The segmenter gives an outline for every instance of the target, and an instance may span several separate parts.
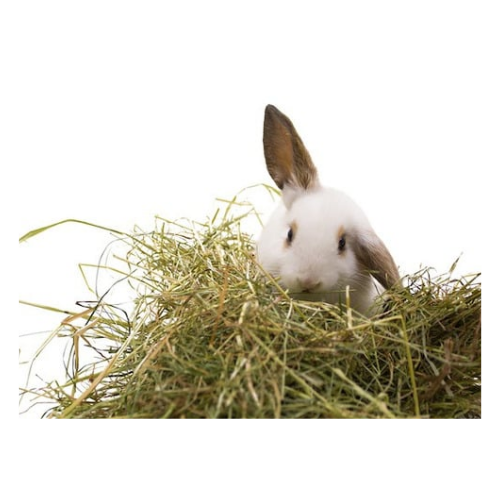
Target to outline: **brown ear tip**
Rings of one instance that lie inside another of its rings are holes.
[[[272,118],[275,117],[281,117],[282,113],[278,110],[278,108],[271,104],[268,104],[265,109],[265,115],[266,119]]]

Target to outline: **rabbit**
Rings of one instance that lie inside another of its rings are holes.
[[[336,304],[348,304],[363,315],[374,314],[373,302],[378,295],[399,281],[399,273],[393,258],[384,244],[374,231],[362,209],[349,197],[341,191],[321,185],[318,174],[309,154],[290,119],[272,105],[268,105],[265,110],[263,143],[265,160],[269,174],[282,193],[282,201],[263,228],[256,246],[256,258],[264,270],[277,279],[281,286],[287,290],[292,298],[311,301],[320,301]]]

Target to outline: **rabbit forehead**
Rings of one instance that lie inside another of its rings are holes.
[[[342,192],[328,188],[326,188],[310,193],[305,193],[295,200],[288,213],[288,218],[289,224],[294,223],[297,231],[306,232],[308,229],[313,230],[322,230],[329,233],[333,230],[335,235],[345,231],[350,228],[361,229],[369,226],[368,220],[361,209],[352,199]]]

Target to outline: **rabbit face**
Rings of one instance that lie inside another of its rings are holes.
[[[319,300],[333,303],[345,301],[346,286],[349,285],[353,298],[360,289],[370,296],[370,303],[374,292],[373,281],[358,262],[355,251],[358,246],[355,242],[360,231],[369,226],[365,216],[352,200],[343,193],[329,188],[319,188],[297,198],[288,210],[278,210],[264,229],[258,247],[258,256],[264,268],[279,279],[282,286],[290,292],[294,297],[307,300]]]

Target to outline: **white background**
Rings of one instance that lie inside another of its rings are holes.
[[[9,199],[11,182],[16,182],[16,200],[4,205],[5,218],[16,221],[16,235],[69,217],[128,231],[135,225],[152,229],[154,216],[204,218],[212,213],[215,197],[230,197],[246,186],[268,181],[262,151],[262,123],[265,104],[272,103],[292,118],[318,168],[323,183],[345,190],[363,207],[405,274],[428,265],[443,273],[462,255],[457,274],[482,272],[497,220],[494,169],[498,167],[499,109],[499,21],[493,2],[413,2],[227,1],[214,0],[173,2],[7,2],[2,9],[3,106],[2,133],[7,170],[18,176],[4,185],[4,198]],[[19,246],[13,272],[20,299],[74,310],[74,301],[88,297],[77,263],[96,263],[110,235],[84,226],[61,226]],[[20,305],[15,323],[18,335],[48,330],[61,318]],[[29,354],[29,345],[43,341],[44,334],[23,337],[21,359]],[[255,200],[264,213],[272,207],[258,195]],[[48,375],[54,366],[39,368]]]

